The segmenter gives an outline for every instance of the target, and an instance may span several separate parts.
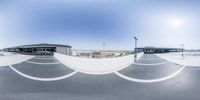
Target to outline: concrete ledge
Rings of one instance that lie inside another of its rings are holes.
[[[164,59],[174,63],[187,66],[194,67],[200,67],[200,57],[198,56],[187,56],[181,57],[181,55],[179,55],[167,53],[168,54],[155,54],[158,56]]]
[[[123,69],[129,66],[129,65],[134,63],[134,55],[129,55],[121,57],[111,58],[94,59],[83,58],[71,56],[66,55],[57,53],[54,54],[54,55],[60,62],[69,67],[72,69],[76,70],[83,73],[90,74],[106,74],[115,72]],[[144,54],[142,53],[138,53],[138,59]]]
[[[0,66],[6,66],[15,64],[23,62],[34,57],[35,56],[25,55],[17,54],[19,55],[14,55],[4,56],[0,56]]]

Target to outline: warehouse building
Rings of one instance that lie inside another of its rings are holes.
[[[72,53],[71,46],[67,45],[54,44],[40,43],[42,44],[37,44],[25,45],[8,48],[5,48],[4,51],[11,52],[15,52],[23,54],[38,55],[53,55],[55,51],[56,52],[64,54],[69,55],[73,54]]]
[[[183,50],[179,48],[160,48],[154,47],[148,46],[150,47],[138,48],[137,47],[136,51],[142,51],[146,54],[152,54],[157,53],[161,53],[174,52],[180,52]]]

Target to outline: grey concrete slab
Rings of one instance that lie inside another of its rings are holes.
[[[25,73],[25,74],[38,77],[47,78],[56,77],[68,74],[74,71],[75,70],[73,70],[66,66],[62,64],[50,64],[46,65],[32,64],[24,62],[25,63],[22,63],[14,65],[12,66],[21,72]]]
[[[142,65],[135,65],[133,64],[126,68],[120,71],[119,72],[130,77],[142,79],[150,79],[161,78],[169,75],[172,74],[181,68],[182,66],[171,63],[166,63],[168,64],[158,65],[150,65],[146,66]]]
[[[146,64],[150,64],[161,63],[168,62],[168,61],[159,57],[154,54],[145,54],[136,62],[139,63]]]
[[[29,61],[41,63],[46,63],[59,62],[58,60],[53,58],[51,59],[46,58],[44,59],[37,59],[33,58],[28,60]]]
[[[31,80],[23,77],[11,70],[8,66],[3,66],[5,67],[0,67],[0,100],[200,100],[200,78],[199,80],[200,73],[200,68],[194,67],[187,67],[177,75],[170,79],[161,82],[153,83],[141,83],[133,82],[123,79],[119,77],[113,73],[104,75],[91,75],[79,73],[73,76],[66,79],[57,81],[49,82],[44,82]],[[134,72],[146,74],[147,77],[142,78],[154,78],[152,77],[148,77],[148,72],[149,74],[153,73],[154,77],[161,77],[162,75],[170,73],[176,69],[178,69],[180,66],[171,63],[164,66],[134,66],[134,65],[127,67],[130,68],[133,66],[139,68],[133,69],[135,70],[130,69],[122,73],[131,76],[132,71],[138,70]],[[45,70],[45,66],[36,66],[28,65],[28,67],[16,66],[15,67],[21,70],[25,69],[24,73],[25,72],[33,72],[34,68],[38,68],[37,72],[46,73],[49,67]],[[59,73],[63,71],[58,66],[58,69],[55,68],[54,70]],[[25,65],[25,63],[21,63],[21,65]]]
[[[145,54],[140,58],[143,59],[148,59],[157,58],[161,58],[159,57],[154,54]]]
[[[22,77],[15,75],[10,69],[6,69],[0,73],[0,76],[6,75],[6,77],[1,80],[1,98],[8,100],[27,100],[25,99],[34,100],[73,100],[112,100],[151,100],[198,100],[200,97],[199,95],[200,91],[199,87],[200,80],[192,80],[197,79],[200,74],[200,70],[190,69],[191,68],[183,70],[185,71],[181,74],[167,81],[156,83],[152,83],[148,84],[131,82],[120,78],[113,74],[103,75],[88,75],[80,73],[67,79],[59,81],[51,82],[40,82],[22,78]],[[194,76],[190,73],[195,73]]]
[[[148,60],[140,59],[136,62],[138,63],[149,64],[153,64],[158,63],[169,62],[166,60],[162,59],[158,59]]]
[[[54,58],[54,56],[52,55],[37,55],[34,57],[43,58]]]

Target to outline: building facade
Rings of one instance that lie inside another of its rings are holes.
[[[148,54],[161,53],[174,52],[180,52],[183,50],[179,48],[163,48],[149,47],[145,47],[143,48],[138,48],[135,50],[140,51],[142,50],[144,53],[144,54]]]
[[[63,53],[61,54],[71,55],[72,53],[71,49],[72,47],[68,45],[53,44],[49,44],[43,43],[42,44],[38,44],[26,45],[18,46],[9,48],[5,48],[4,51],[11,52],[15,52],[23,54],[38,55],[52,55],[55,53],[53,52]]]

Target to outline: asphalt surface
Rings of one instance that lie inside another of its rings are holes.
[[[129,81],[121,78],[114,73],[110,74],[100,75],[93,75],[78,73],[68,78],[61,80],[49,82],[37,81],[25,78],[16,73],[7,66],[3,66],[5,67],[0,67],[0,100],[200,100],[200,68],[196,67],[187,67],[183,69],[180,73],[170,79],[161,82],[149,83],[142,83]],[[183,66],[171,63],[167,63],[160,65],[141,65],[133,64],[124,69],[118,72],[124,75],[135,78],[142,79],[152,79],[161,78],[169,75],[175,72]],[[42,65],[25,62],[19,64],[13,65],[13,67],[24,73],[32,76],[45,78],[56,77],[64,75],[70,73],[74,71],[60,63],[56,64]],[[159,63],[166,62],[166,60],[160,58],[155,55],[148,54],[143,56],[137,63],[148,64],[154,64]],[[59,62],[54,57],[50,56],[38,56],[28,61],[43,63]]]

